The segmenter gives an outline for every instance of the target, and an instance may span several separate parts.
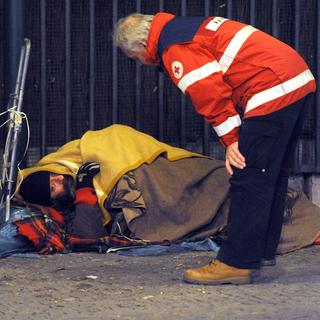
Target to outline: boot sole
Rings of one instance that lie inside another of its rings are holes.
[[[276,265],[276,261],[275,259],[272,259],[268,260],[262,260],[261,263],[261,267],[267,267]]]
[[[211,285],[215,285],[234,284],[236,285],[241,284],[250,284],[251,282],[251,277],[249,276],[247,277],[238,277],[225,279],[209,280],[205,280],[191,279],[187,277],[184,277],[183,280],[188,283],[196,284]]]

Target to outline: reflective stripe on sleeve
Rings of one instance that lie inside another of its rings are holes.
[[[217,61],[216,60],[202,66],[199,68],[192,71],[188,73],[179,81],[178,86],[184,94],[188,87],[198,81],[203,79],[216,72],[217,72],[221,71],[220,67]]]
[[[217,126],[213,126],[213,128],[219,137],[220,137],[226,134],[235,128],[240,126],[241,124],[241,120],[239,115],[235,115],[228,118],[228,119],[219,125]]]
[[[280,84],[258,93],[252,96],[248,101],[245,109],[245,113],[250,111],[268,102],[278,98],[295,90],[303,86],[314,79],[314,78],[309,68],[295,77],[291,79]]]
[[[219,62],[219,64],[223,73],[226,73],[228,69],[232,63],[235,57],[247,39],[253,32],[257,31],[257,29],[249,25],[242,28],[242,29],[237,32],[228,45],[221,58]]]

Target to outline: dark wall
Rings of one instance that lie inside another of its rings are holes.
[[[317,36],[315,30],[317,26],[317,0],[291,0],[239,0],[235,1],[225,0],[210,1],[202,0],[195,1],[177,0],[172,1],[144,0],[26,0],[26,36],[31,39],[32,48],[23,109],[28,114],[31,130],[31,137],[28,156],[28,164],[33,163],[43,155],[72,139],[79,138],[87,129],[99,129],[114,123],[126,124],[137,128],[166,142],[202,152],[206,152],[219,158],[223,157],[223,151],[214,133],[207,130],[201,117],[197,115],[190,104],[171,83],[166,77],[159,75],[156,69],[138,65],[113,49],[111,37],[113,23],[119,18],[136,11],[153,14],[161,10],[180,15],[214,15],[230,17],[255,26],[278,37],[297,49],[307,61],[314,73],[316,73],[317,57]],[[314,99],[305,123],[297,159],[300,171],[311,172],[316,170],[316,148],[319,137],[319,129],[316,130],[316,102]],[[0,101],[4,101],[3,92],[4,74],[0,71]],[[3,70],[3,41],[0,43],[0,70]],[[3,24],[3,5],[5,0],[0,0],[0,24]],[[5,26],[1,25],[0,40],[4,39]],[[209,132],[208,140],[203,140],[204,132]]]

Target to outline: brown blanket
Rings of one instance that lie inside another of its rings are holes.
[[[124,214],[128,227],[135,236],[141,239],[154,241],[188,239],[196,240],[217,234],[226,226],[229,204],[228,198],[229,176],[224,167],[224,162],[216,160],[203,158],[190,158],[171,162],[160,156],[150,165],[145,164],[123,176],[110,194],[106,202],[107,210],[121,209]],[[314,205],[302,194],[290,190],[288,200],[281,241],[278,249],[278,253],[286,253],[312,244],[320,232],[320,209]]]
[[[315,240],[319,237],[320,231],[320,208],[313,204],[303,193],[295,191],[289,188],[287,198],[287,203],[280,242],[277,251],[281,254],[290,252],[304,247],[313,244]]]

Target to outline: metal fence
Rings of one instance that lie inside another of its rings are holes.
[[[188,0],[12,0],[0,0],[0,19],[2,23],[0,34],[1,43],[6,38],[6,34],[18,23],[21,18],[7,12],[15,1],[17,6],[23,5],[24,33],[32,42],[32,51],[28,75],[24,108],[28,115],[31,126],[31,134],[30,147],[27,156],[27,165],[32,164],[44,155],[72,139],[79,138],[87,129],[99,129],[114,123],[120,123],[132,126],[157,138],[162,141],[219,158],[223,158],[224,152],[213,132],[196,113],[188,100],[182,95],[166,76],[147,66],[142,66],[128,59],[112,44],[111,33],[114,25],[118,19],[132,12],[141,12],[151,14],[162,11],[184,16],[222,16],[248,23],[277,37],[295,48],[304,57],[318,80],[320,69],[320,47],[318,34],[320,34],[320,3],[316,0]],[[312,103],[304,126],[296,156],[296,171],[307,173],[320,172],[320,103],[318,90]],[[0,53],[0,69],[6,66],[3,44]],[[1,85],[0,98],[5,103],[7,94]],[[1,73],[0,80],[2,84],[6,82],[6,74]],[[11,20],[4,22],[4,17]]]

